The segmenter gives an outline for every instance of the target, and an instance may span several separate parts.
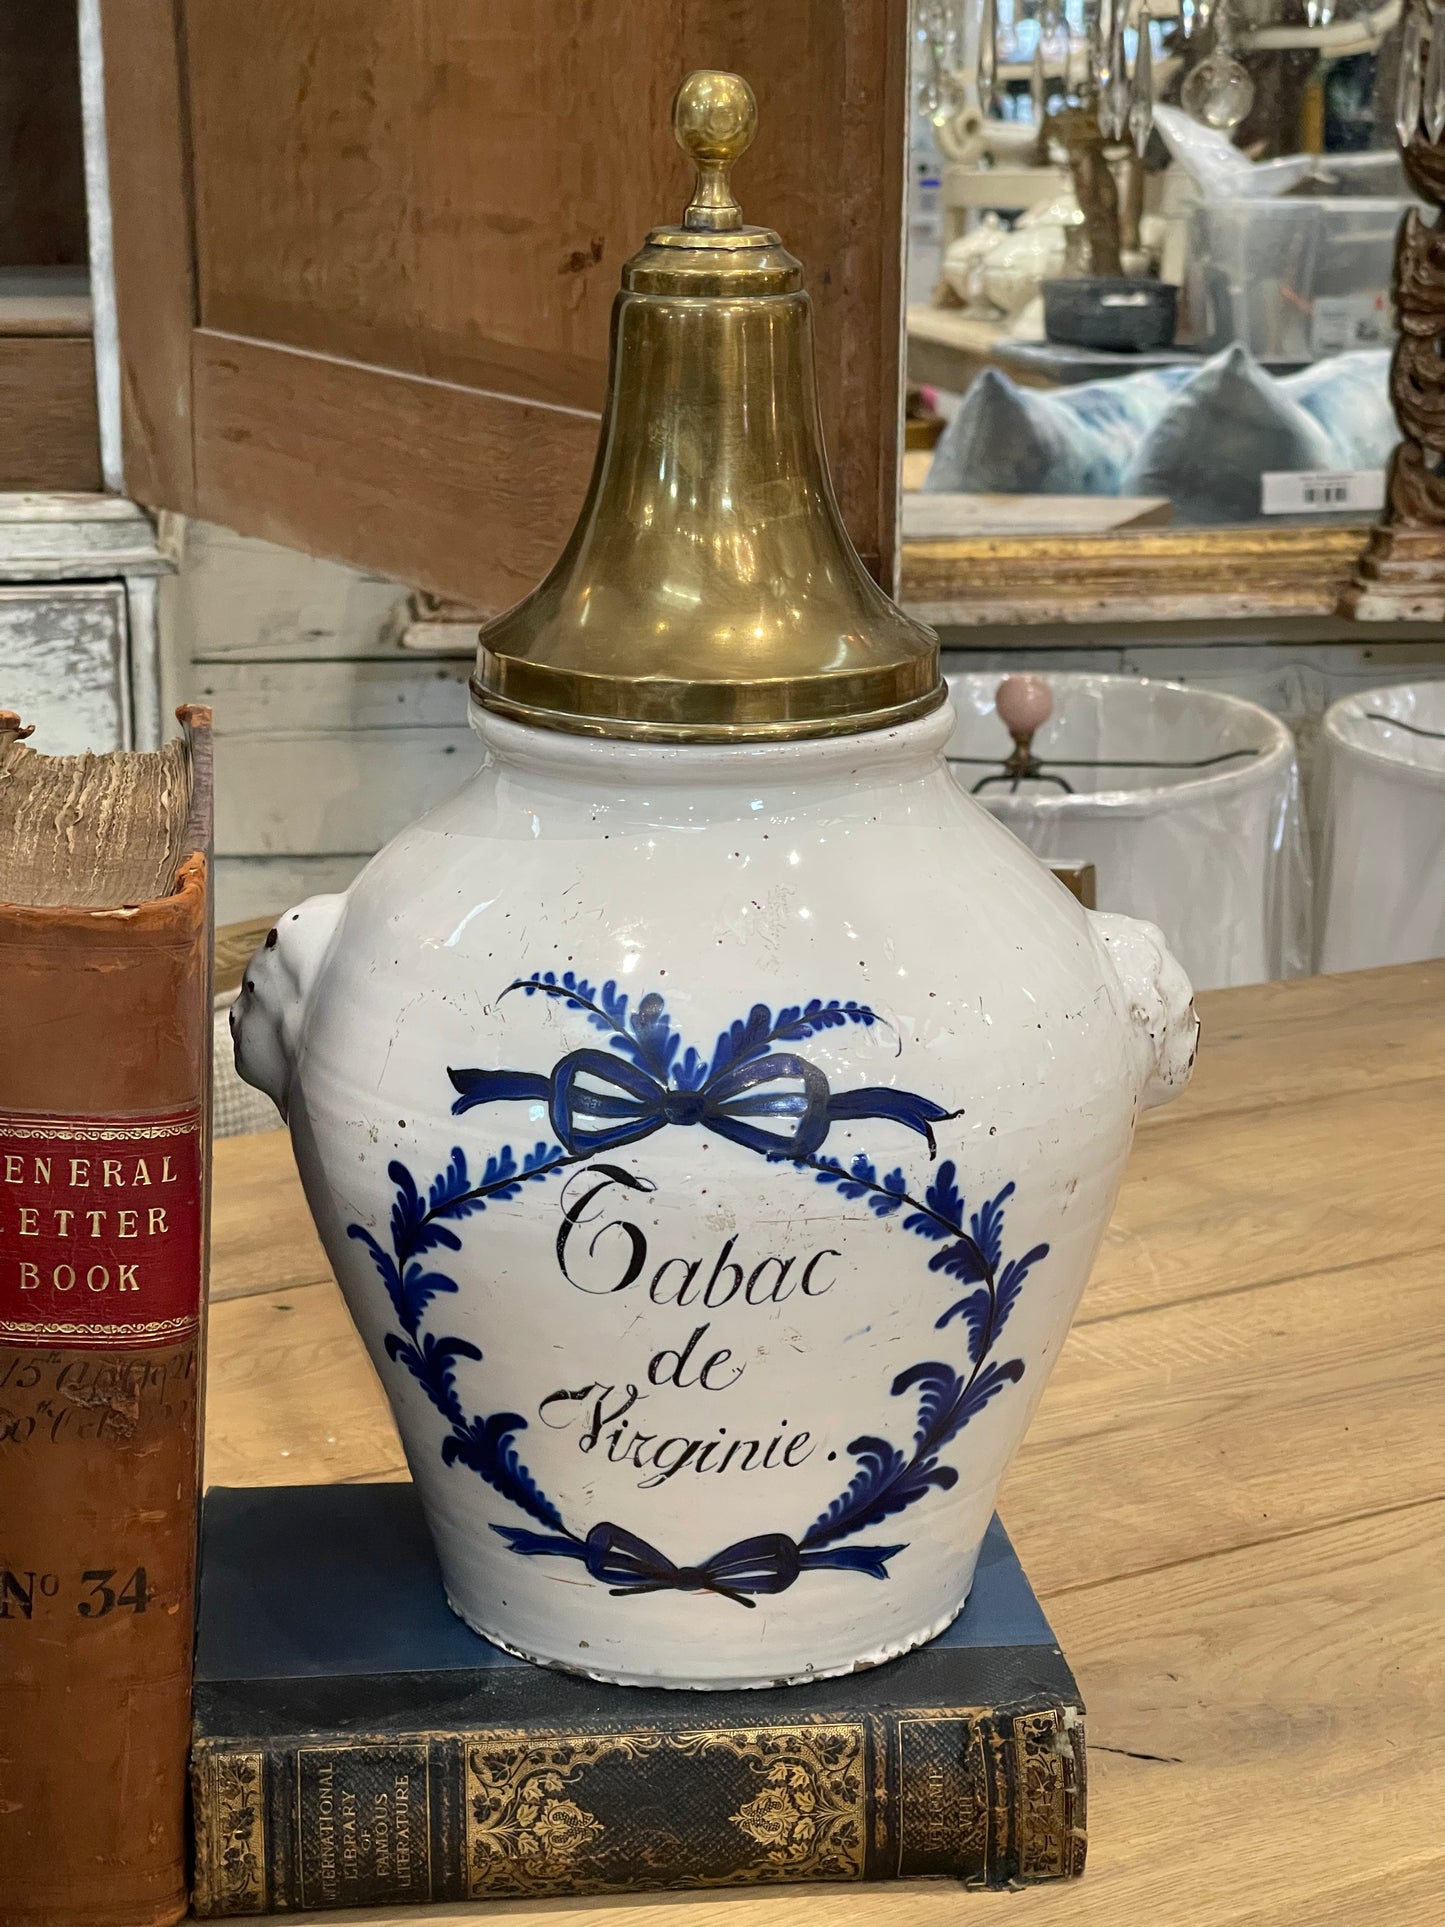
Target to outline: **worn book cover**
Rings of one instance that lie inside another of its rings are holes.
[[[941,1876],[982,1887],[1060,1879],[1082,1872],[1086,1844],[1083,1704],[1001,1524],[991,1525],[968,1606],[945,1634],[916,1653],[847,1678],[775,1691],[687,1692],[605,1686],[533,1666],[490,1646],[450,1612],[414,1488],[404,1485],[214,1489],[206,1497],[192,1762],[197,1912],[208,1916],[459,1899],[748,1884]]]
[[[185,737],[160,751],[49,757],[30,746],[17,717],[0,711],[0,1579],[0,1921],[7,1927],[153,1927],[179,1918],[186,1905],[185,1783],[193,1622],[210,1023],[210,713],[182,710]]]

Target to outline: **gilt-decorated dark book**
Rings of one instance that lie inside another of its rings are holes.
[[[965,1612],[933,1643],[884,1666],[812,1685],[765,1691],[670,1691],[599,1685],[517,1660],[470,1631],[450,1610],[413,1487],[384,1484],[211,1490],[205,1503],[193,1746],[196,1913],[207,1916],[464,1899],[807,1881],[942,1877],[984,1888],[1065,1878],[1082,1872],[1085,1849],[1084,1714],[1076,1686],[1001,1524],[992,1522]]]

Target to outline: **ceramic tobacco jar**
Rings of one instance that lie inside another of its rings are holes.
[[[679,93],[676,124],[700,177],[682,226],[656,230],[623,271],[598,463],[574,537],[542,586],[483,632],[470,710],[487,759],[468,785],[381,851],[345,895],[314,898],[283,918],[253,963],[235,1020],[239,1067],[287,1113],[308,1197],[332,1264],[392,1403],[456,1611],[486,1636],[522,1655],[617,1682],[712,1688],[800,1681],[886,1660],[939,1632],[963,1605],[999,1483],[1059,1352],[1112,1204],[1138,1112],[1184,1085],[1196,1041],[1189,987],[1153,927],[1089,913],[948,776],[942,754],[951,726],[934,638],[881,594],[847,542],[829,485],[816,411],[808,298],[777,235],[742,223],[726,177],[753,133],[753,97],[735,76],[703,74]]]

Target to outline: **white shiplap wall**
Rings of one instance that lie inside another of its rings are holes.
[[[196,521],[181,531],[181,569],[163,590],[162,640],[168,703],[190,698],[209,702],[215,711],[217,915],[220,922],[275,914],[306,895],[344,887],[369,855],[412,818],[456,789],[479,761],[479,748],[465,721],[467,660],[422,656],[399,647],[408,591],[397,584]]]

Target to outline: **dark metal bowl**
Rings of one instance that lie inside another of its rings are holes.
[[[1176,327],[1178,287],[1152,279],[1128,277],[1047,278],[1042,285],[1046,336],[1051,341],[1101,350],[1137,351],[1162,349],[1172,344]]]

